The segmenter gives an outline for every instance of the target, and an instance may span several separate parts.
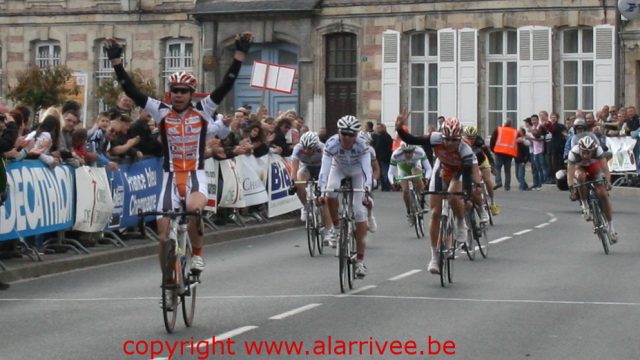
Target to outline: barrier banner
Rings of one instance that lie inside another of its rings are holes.
[[[105,168],[83,166],[75,169],[76,197],[76,209],[74,230],[85,232],[95,232],[102,231],[108,224],[112,214],[113,208],[113,204],[110,187]]]
[[[610,172],[636,172],[636,161],[634,153],[634,148],[636,144],[636,140],[628,136],[626,137],[606,137],[606,144],[612,154],[612,158],[608,162]]]
[[[242,185],[243,195],[245,206],[251,206],[266,203],[269,198],[264,184],[259,175],[260,167],[254,155],[241,155],[234,158],[236,165],[241,169],[240,172],[241,176],[240,181]]]
[[[264,186],[266,191],[268,183],[269,174],[270,166],[270,157],[268,154],[257,158],[254,156],[255,159],[258,167],[257,166],[256,171],[258,171],[258,175],[262,182]]]
[[[292,183],[290,176],[290,165],[280,156],[276,154],[270,154],[270,166],[268,188],[269,192],[268,213],[268,217],[270,218],[302,208],[302,204],[296,194],[290,195],[288,194],[288,190]]]
[[[4,204],[0,209],[0,241],[7,240],[66,229],[71,227],[74,222],[74,208],[75,200],[73,168],[66,165],[61,165],[51,169],[39,160],[10,163],[6,166],[7,178],[9,188],[8,197]]]
[[[121,164],[119,170],[115,172],[106,171],[111,183],[111,188],[113,203],[113,209],[111,218],[108,227],[111,230],[128,227],[138,226],[138,209],[145,211],[153,211],[157,209],[158,199],[160,195],[163,175],[162,164],[162,157],[141,160],[131,164]],[[152,221],[156,217],[149,216],[144,221]]]
[[[205,160],[204,167],[208,182],[208,201],[205,207],[205,211],[217,212],[217,208],[218,204],[217,202],[219,167],[219,162],[213,158],[209,158]]]
[[[240,181],[242,177],[240,169],[233,160],[225,160],[219,162],[219,170],[222,175],[223,183],[222,194],[220,202],[218,205],[219,207],[236,208],[242,208],[246,206],[243,197],[243,192]]]

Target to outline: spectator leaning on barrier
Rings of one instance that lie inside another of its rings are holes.
[[[52,154],[57,148],[58,140],[60,136],[60,120],[53,115],[46,115],[44,119],[39,124],[37,130],[32,131],[26,138],[27,141],[34,139],[34,147],[43,149],[41,153],[38,156],[39,159],[52,168],[60,164],[60,159]]]
[[[636,170],[638,175],[640,175],[640,163],[637,161],[640,156],[640,140],[638,140],[640,136],[640,119],[638,115],[634,106],[628,106],[627,109],[627,116],[628,118],[624,126],[623,125],[624,134],[633,138],[637,140],[634,149],[634,156],[636,160]]]
[[[17,138],[18,138],[19,126],[11,116],[5,113],[0,113],[0,186],[0,207],[6,198],[7,182],[6,168],[4,162],[5,159],[4,154],[13,149]]]
[[[546,131],[551,135],[550,142],[546,143],[550,149],[550,173],[555,180],[555,172],[564,168],[563,153],[567,132],[567,128],[561,123],[559,121],[558,113],[552,112],[550,117],[550,121],[546,123]]]
[[[229,128],[223,121],[214,119],[216,109],[233,86],[250,47],[253,37],[251,33],[237,34],[235,41],[236,50],[231,64],[220,85],[212,92],[194,105],[192,97],[197,88],[197,80],[192,74],[180,71],[169,76],[170,105],[149,97],[139,91],[125,70],[121,58],[123,47],[113,39],[107,39],[105,46],[105,51],[114,68],[117,77],[125,93],[139,106],[148,111],[158,124],[163,141],[164,168],[163,185],[159,199],[158,210],[163,211],[181,207],[180,199],[174,196],[174,188],[186,201],[186,211],[203,210],[207,202],[208,192],[206,175],[204,170],[205,150],[208,137],[226,137]],[[203,250],[203,237],[200,233],[197,219],[191,217],[188,227],[188,232],[192,242],[192,272],[199,272],[204,269]],[[174,284],[175,280],[165,269],[169,219],[164,217],[157,221],[160,248],[159,259],[165,283]],[[184,126],[187,121],[191,126]],[[187,138],[194,141],[186,142]]]
[[[274,131],[275,136],[272,142],[271,141],[271,146],[274,150],[274,152],[284,157],[289,157],[292,153],[293,145],[289,142],[287,140],[286,136],[292,126],[292,123],[290,119],[282,115],[277,122]]]

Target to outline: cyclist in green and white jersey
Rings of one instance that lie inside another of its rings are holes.
[[[422,179],[418,178],[412,179],[416,193],[421,194],[425,186],[428,182],[432,173],[432,168],[424,151],[422,148],[402,142],[400,147],[393,152],[391,156],[388,177],[389,181],[393,183],[395,178],[419,174],[423,175]],[[410,213],[410,196],[408,180],[401,180],[400,185],[403,191],[403,198],[407,213],[407,218],[411,226],[413,226],[414,217]]]

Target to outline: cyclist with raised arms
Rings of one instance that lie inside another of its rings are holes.
[[[418,178],[407,180],[400,180],[400,185],[403,192],[403,199],[406,207],[407,217],[410,226],[414,226],[415,217],[410,214],[410,200],[409,181],[413,182],[416,193],[421,194],[424,188],[423,183],[427,185],[432,173],[432,168],[423,149],[413,145],[409,145],[404,142],[402,142],[399,148],[392,153],[388,173],[388,178],[391,183],[395,183],[394,179],[411,175],[423,175],[422,179]]]
[[[471,195],[473,202],[477,205],[482,217],[484,210],[482,206],[480,193],[478,189],[481,179],[476,156],[470,146],[461,140],[462,134],[462,127],[459,121],[455,118],[446,119],[442,124],[440,132],[432,132],[421,137],[415,137],[401,128],[409,116],[408,112],[398,115],[396,122],[396,130],[401,139],[408,144],[425,146],[430,145],[436,158],[428,191],[437,191],[460,192],[464,189],[466,193]],[[429,231],[431,240],[431,260],[428,265],[428,271],[434,274],[439,274],[437,250],[440,218],[442,210],[442,196],[433,194],[430,198],[430,205],[432,213]],[[466,242],[467,228],[465,221],[463,200],[456,196],[450,196],[449,202],[457,222],[455,238],[462,243]],[[476,190],[472,191],[473,184],[477,185]]]
[[[463,140],[470,145],[477,158],[482,179],[485,183],[490,200],[490,204],[489,206],[492,213],[495,216],[500,213],[500,209],[494,200],[494,183],[491,171],[492,171],[494,160],[488,145],[487,145],[475,126],[470,125],[463,128]],[[487,219],[480,219],[485,222],[489,221],[488,214],[487,213]]]
[[[207,178],[204,171],[205,149],[207,137],[225,138],[230,133],[229,124],[214,118],[214,113],[226,94],[231,90],[242,64],[249,50],[253,37],[251,33],[237,34],[235,41],[235,51],[232,63],[219,86],[208,96],[193,105],[192,97],[197,88],[197,80],[192,74],[180,71],[169,76],[170,103],[166,103],[148,96],[139,91],[125,70],[121,57],[123,50],[121,45],[114,39],[108,39],[105,44],[105,50],[124,92],[139,106],[149,113],[157,123],[161,135],[163,147],[163,167],[164,173],[162,190],[159,198],[158,211],[170,211],[176,208],[181,208],[180,199],[186,198],[186,211],[191,212],[198,210],[202,211],[207,202]],[[191,218],[188,225],[188,232],[193,246],[191,270],[198,273],[204,269],[204,261],[202,257],[203,236],[199,230],[197,219]],[[160,264],[163,271],[163,279],[165,283],[174,281],[165,272],[165,257],[170,219],[165,217],[158,219],[157,223],[160,246]]]
[[[320,142],[319,136],[314,132],[308,131],[301,136],[299,143],[294,146],[292,153],[292,181],[301,183],[295,184],[295,190],[298,197],[305,207],[302,208],[301,221],[305,221],[307,215],[306,210],[307,193],[305,184],[301,182],[305,182],[310,179],[318,179],[324,150],[324,144]],[[335,243],[336,234],[334,233],[327,206],[321,206],[322,214],[325,227],[323,236],[325,244],[329,245],[332,240]]]
[[[617,233],[613,226],[613,218],[611,202],[609,198],[608,189],[611,179],[607,161],[604,155],[604,151],[601,146],[597,144],[591,136],[585,136],[579,139],[578,144],[573,147],[569,153],[568,157],[567,172],[567,180],[571,190],[570,196],[571,200],[575,200],[579,197],[582,204],[583,215],[586,221],[591,221],[591,213],[588,207],[587,202],[588,194],[585,186],[580,186],[583,182],[606,179],[607,184],[599,183],[595,184],[596,194],[601,202],[604,214],[608,221],[608,230],[612,244],[617,242]]]
[[[372,171],[370,155],[367,142],[357,135],[361,128],[361,124],[355,116],[347,115],[337,120],[338,133],[327,140],[324,150],[319,180],[320,190],[339,188],[343,179],[350,177],[354,189],[367,189],[372,181]],[[352,205],[356,224],[356,268],[355,273],[358,278],[364,278],[367,274],[367,269],[364,263],[365,248],[366,246],[365,239],[367,232],[367,209],[363,203],[365,198],[365,192],[354,192]],[[339,225],[337,192],[330,192],[321,194],[320,202],[325,203],[325,197],[328,204],[331,217],[334,227]]]

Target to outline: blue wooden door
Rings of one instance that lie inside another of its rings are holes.
[[[251,104],[253,112],[256,112],[259,106],[262,95],[262,90],[250,87],[251,76],[253,67],[253,63],[257,60],[280,65],[284,65],[289,67],[298,68],[298,49],[290,44],[276,43],[253,44],[242,67],[238,78],[234,87],[235,95],[235,107],[237,108],[245,104]],[[285,111],[291,109],[298,111],[298,74],[296,74],[292,93],[288,94],[271,91],[265,91],[264,102],[268,109],[270,116],[277,116],[279,111]]]

